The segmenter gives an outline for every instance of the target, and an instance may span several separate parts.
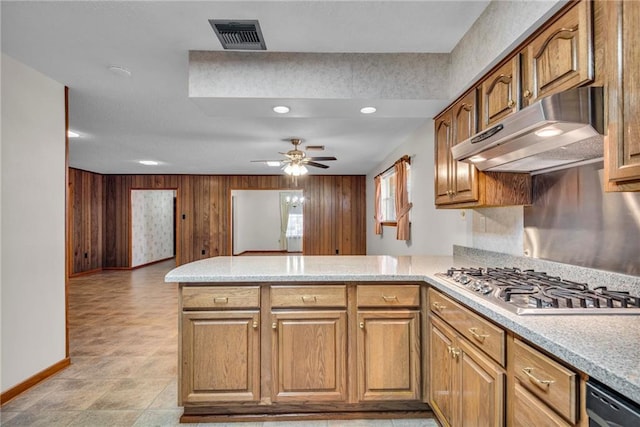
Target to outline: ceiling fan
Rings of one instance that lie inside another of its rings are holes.
[[[287,158],[280,160],[252,160],[252,162],[270,163],[278,163],[278,164],[286,174],[296,176],[305,175],[308,171],[306,166],[311,166],[326,169],[330,167],[317,161],[333,161],[337,160],[336,157],[307,157],[306,153],[298,148],[302,141],[300,138],[293,138],[289,140],[293,144],[294,148],[285,153],[280,152]]]

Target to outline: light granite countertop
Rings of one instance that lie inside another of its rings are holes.
[[[505,328],[509,329],[583,372],[607,385],[640,404],[640,315],[542,315],[526,316],[514,314],[465,289],[446,282],[433,275],[453,266],[513,266],[542,269],[571,280],[589,278],[606,279],[609,288],[640,289],[640,278],[544,261],[523,258],[454,246],[454,256],[304,256],[218,257],[201,260],[178,267],[167,274],[165,282],[180,282],[186,286],[206,283],[291,282],[382,281],[424,281],[454,298]]]

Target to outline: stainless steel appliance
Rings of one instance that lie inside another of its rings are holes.
[[[640,405],[632,401],[603,385],[591,379],[587,383],[586,408],[590,427],[625,427],[640,426]]]
[[[603,141],[603,87],[581,87],[549,96],[508,116],[500,123],[475,135],[451,148],[452,156],[456,160],[472,163],[480,170],[507,172],[540,172],[553,168],[569,167],[593,159],[602,158],[604,146]]]
[[[573,282],[532,270],[523,270],[516,268],[451,268],[445,273],[436,274],[449,282],[483,296],[489,301],[519,315],[546,314],[640,314],[640,297],[624,292],[608,289],[604,286],[589,287],[586,283]]]

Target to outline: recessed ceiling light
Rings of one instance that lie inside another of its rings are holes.
[[[69,130],[67,132],[67,136],[70,138],[77,138],[81,135],[73,131]]]
[[[273,111],[280,114],[285,114],[289,112],[290,110],[290,108],[286,106],[275,106],[274,108],[273,106]]]
[[[267,165],[271,167],[279,167],[281,165],[280,161],[266,161]]]
[[[140,160],[139,163],[145,165],[150,166],[154,166],[159,164],[159,162],[151,160]]]
[[[131,71],[123,67],[119,66],[112,65],[108,67],[109,70],[115,74],[126,77],[131,77],[132,74]]]
[[[374,107],[364,107],[359,111],[363,114],[371,114],[376,112],[378,110]]]

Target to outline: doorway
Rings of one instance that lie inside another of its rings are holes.
[[[303,190],[231,190],[231,231],[232,255],[269,254],[299,254],[303,253],[304,205]]]
[[[130,259],[131,267],[133,268],[157,262],[175,257],[176,247],[175,207],[176,189],[132,189],[130,198],[131,214],[131,244],[130,248],[131,254]]]

